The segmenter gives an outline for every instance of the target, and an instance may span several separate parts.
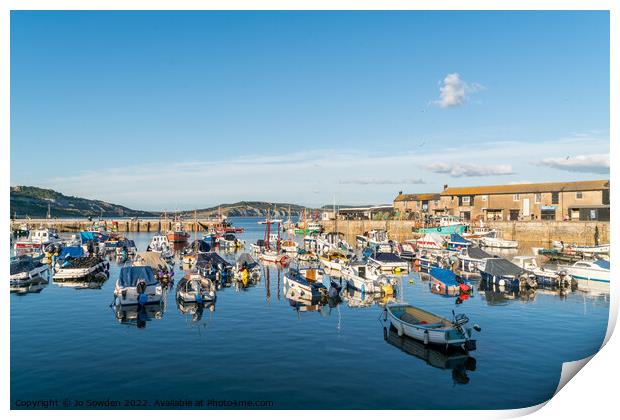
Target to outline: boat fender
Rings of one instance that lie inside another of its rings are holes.
[[[196,293],[195,298],[195,299],[197,303],[201,303],[203,302],[203,298],[201,294],[200,293]]]
[[[425,330],[424,335],[424,345],[428,345],[429,343],[429,334],[428,330]]]
[[[437,230],[437,232],[442,232],[442,227],[438,227]]]

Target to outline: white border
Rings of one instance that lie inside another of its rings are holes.
[[[218,1],[181,0],[177,1],[152,0],[147,2],[138,0],[79,1],[71,0],[47,1],[43,0],[21,1],[10,0],[1,3],[0,40],[2,55],[0,62],[1,96],[0,128],[5,146],[4,153],[0,154],[3,164],[0,169],[6,192],[10,185],[9,139],[10,135],[10,54],[10,10],[181,10],[234,10],[239,9],[262,10],[448,10],[610,10],[611,39],[610,104],[610,139],[616,139],[618,115],[619,73],[618,56],[613,47],[618,45],[618,7],[614,1],[560,1],[555,0],[447,1],[343,1],[307,0],[294,2],[277,0],[254,1],[250,0]],[[612,280],[612,290],[609,328],[607,332],[605,349],[596,355],[575,381],[570,381],[549,403],[520,410],[488,411],[445,411],[389,412],[377,411],[355,412],[341,411],[331,412],[338,416],[351,414],[361,418],[369,418],[384,415],[416,415],[444,419],[457,417],[476,419],[514,417],[531,413],[546,405],[545,409],[537,412],[534,416],[542,418],[608,417],[607,413],[614,412],[617,398],[615,384],[617,375],[620,370],[614,356],[619,353],[618,337],[610,339],[616,321],[618,288],[616,282]],[[9,294],[5,290],[2,296],[3,317],[1,327],[2,338],[0,375],[4,379],[1,386],[3,411],[9,411],[9,387],[10,383],[9,354]],[[268,419],[294,416],[301,419],[322,416],[326,412],[253,411],[249,416]],[[81,418],[84,412],[45,411],[36,414],[56,418]],[[226,417],[236,416],[239,412],[207,412],[187,414]],[[9,202],[7,194],[1,202],[3,219],[9,221]],[[617,226],[612,222],[612,255],[617,255]],[[118,411],[113,416],[134,417],[143,414],[132,411]],[[149,417],[162,418],[174,414],[163,411],[148,412]],[[17,418],[30,417],[33,413],[25,411],[13,411],[9,414]],[[8,264],[5,258],[1,265],[1,278],[8,278]],[[102,418],[111,414],[105,411],[92,411],[87,416]],[[617,220],[616,200],[612,189],[612,220]],[[5,256],[9,255],[9,243],[5,240],[1,245]],[[6,239],[9,234],[9,224],[5,222],[2,231]],[[612,164],[611,177],[614,186],[617,172]],[[611,156],[616,156],[617,146],[611,141]],[[612,263],[613,273],[617,271]]]

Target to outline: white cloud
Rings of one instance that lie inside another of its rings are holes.
[[[335,194],[338,203],[356,205],[390,202],[406,181],[411,186],[407,189],[410,193],[441,191],[442,185],[458,178],[487,176],[488,181],[475,181],[482,185],[489,183],[505,183],[526,179],[533,182],[581,180],[577,172],[559,171],[542,165],[532,172],[532,156],[555,156],[559,149],[568,155],[609,153],[609,138],[592,136],[586,139],[570,137],[536,142],[528,142],[503,139],[495,142],[465,142],[448,146],[438,141],[432,141],[423,150],[413,145],[411,150],[386,150],[318,149],[268,155],[251,155],[219,160],[164,162],[150,162],[137,165],[29,178],[11,177],[12,184],[41,186],[72,195],[103,200],[145,210],[188,209],[244,200],[259,200],[277,202],[290,202],[314,206],[331,203]],[[434,169],[432,177],[427,179],[423,172],[427,165]],[[509,163],[509,165],[476,165],[471,162]],[[401,185],[378,182],[386,180],[402,181]],[[425,184],[416,187],[415,181],[424,178]],[[492,175],[502,175],[502,181],[494,179]]]
[[[400,179],[372,178],[369,178],[364,178],[349,179],[340,181],[340,184],[369,185],[392,185],[415,184],[425,184],[425,180],[416,178]]]
[[[514,172],[511,165],[495,165],[487,166],[479,165],[459,164],[437,163],[425,165],[425,169],[429,170],[436,173],[444,174],[448,174],[453,177],[463,177],[461,176],[469,177],[488,176],[509,175],[514,174]]]
[[[610,161],[609,154],[592,154],[590,155],[580,155],[574,156],[568,155],[564,157],[545,158],[538,162],[539,165],[545,166],[556,169],[572,172],[592,173],[603,174],[609,174],[610,166]]]
[[[460,106],[467,102],[471,93],[475,93],[485,88],[477,83],[468,83],[461,79],[459,73],[451,73],[446,75],[440,85],[440,99],[434,102],[438,105],[443,108]]]

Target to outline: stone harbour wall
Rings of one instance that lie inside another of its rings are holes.
[[[485,225],[500,231],[504,239],[515,240],[521,242],[548,244],[554,240],[583,245],[594,245],[596,226],[599,231],[599,243],[610,243],[610,222],[587,221],[503,221],[501,222],[489,222]],[[350,243],[356,236],[373,229],[382,229],[388,231],[390,238],[399,241],[414,238],[413,229],[416,225],[413,221],[388,220],[382,221],[358,220],[337,220],[337,230],[345,235]],[[335,224],[333,220],[320,222],[325,231],[333,231]]]

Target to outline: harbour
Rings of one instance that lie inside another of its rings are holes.
[[[272,400],[272,408],[369,408],[373,407],[400,408],[477,407],[481,404],[493,408],[514,408],[535,404],[552,396],[564,361],[580,359],[594,353],[604,338],[609,307],[609,292],[568,287],[556,288],[515,289],[473,281],[471,295],[459,304],[453,296],[434,293],[430,276],[411,265],[408,273],[400,276],[393,296],[365,294],[345,287],[336,301],[308,302],[296,299],[285,282],[288,265],[261,263],[260,278],[246,287],[227,287],[217,291],[217,300],[200,311],[176,300],[174,290],[164,293],[161,305],[146,305],[146,312],[130,307],[119,312],[110,306],[116,280],[127,263],[114,254],[105,256],[109,266],[108,280],[98,283],[68,285],[53,280],[33,293],[11,294],[11,336],[12,392],[23,399],[66,398],[69,389],[72,398],[100,400],[102,389],[106,389],[106,398],[121,400],[130,396],[151,403],[153,395],[168,395],[172,400],[229,399],[231,395],[243,394],[245,400]],[[482,327],[475,352],[465,353],[458,350],[447,352],[400,334],[383,319],[386,305],[399,301],[408,302],[449,318],[452,311],[464,312]],[[241,247],[214,250],[232,264],[265,234],[259,218],[231,218],[232,224],[244,230],[236,236],[246,243]],[[146,249],[155,233],[131,232],[125,236],[135,242],[138,253]],[[28,348],[45,348],[47,362],[42,365],[22,356]],[[397,393],[392,386],[377,386],[376,378],[385,376],[407,389]],[[174,267],[176,281],[187,271],[177,250]],[[312,390],[313,400],[308,400],[303,393],[288,393],[292,385]],[[344,399],[333,390],[335,377],[340,388],[358,397]],[[500,252],[507,258],[532,251],[521,248]],[[519,389],[519,393],[493,393],[501,388]],[[204,233],[192,233],[191,241],[203,237]],[[433,384],[434,393],[426,392],[428,382]],[[69,372],[81,371],[79,379]],[[293,236],[299,244],[304,236]],[[452,392],[460,386],[466,392]],[[187,363],[198,358],[201,363]]]

